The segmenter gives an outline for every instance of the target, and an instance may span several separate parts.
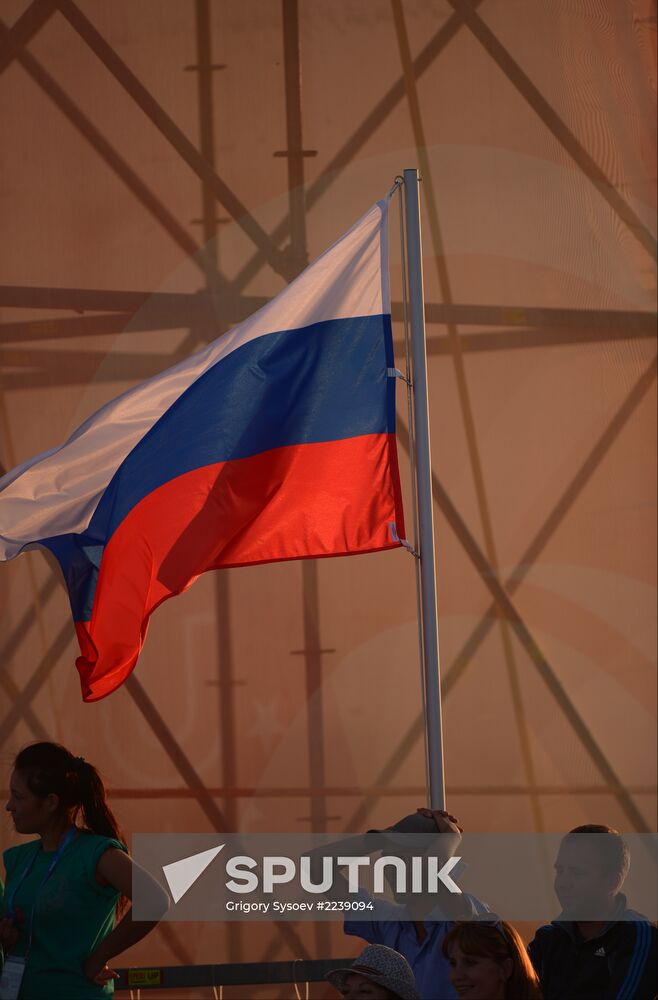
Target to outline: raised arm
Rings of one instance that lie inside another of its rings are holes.
[[[433,810],[426,808],[420,808],[416,811],[425,817],[434,819],[438,832],[443,835],[437,841],[436,855],[440,864],[444,864],[449,858],[457,856],[461,840],[462,829],[455,816],[444,810]],[[437,904],[443,915],[450,920],[459,920],[471,915],[471,906],[465,902],[463,895],[443,890],[439,899],[425,898],[414,905],[417,920],[426,917]]]

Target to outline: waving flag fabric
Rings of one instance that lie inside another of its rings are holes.
[[[77,661],[84,700],[93,701],[113,692],[133,670],[145,636],[150,613],[165,599],[186,589],[205,570],[271,561],[364,553],[397,546],[404,533],[395,441],[395,377],[392,347],[386,247],[387,203],[381,201],[271,302],[246,321],[188,359],[120,396],[93,415],[62,445],[38,456],[0,479],[0,558],[7,559],[36,544],[50,549],[59,560],[67,585],[81,653]]]

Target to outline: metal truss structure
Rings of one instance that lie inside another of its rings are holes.
[[[436,473],[433,478],[434,499],[489,593],[489,607],[443,675],[443,696],[448,700],[489,632],[496,631],[502,644],[527,787],[501,787],[502,792],[529,796],[535,830],[546,828],[540,799],[565,790],[541,785],[536,776],[515,651],[523,649],[633,831],[649,831],[648,823],[634,800],[634,790],[621,779],[516,605],[514,592],[566,517],[657,379],[654,358],[591,447],[552,510],[529,539],[510,580],[502,577],[464,359],[470,354],[655,338],[655,317],[651,312],[484,305],[455,302],[443,248],[439,204],[427,158],[423,111],[417,88],[425,72],[440,58],[458,32],[469,32],[609,207],[626,235],[656,260],[656,240],[607,175],[480,15],[484,0],[449,0],[450,15],[415,57],[411,52],[403,0],[390,0],[402,73],[331,159],[325,171],[310,185],[305,180],[305,161],[316,154],[304,142],[298,0],[280,0],[284,60],[286,132],[285,148],[274,153],[287,161],[289,216],[268,233],[221,176],[215,153],[213,80],[223,67],[213,61],[210,0],[195,0],[196,64],[185,68],[197,75],[200,144],[193,143],[74,0],[33,0],[13,25],[0,23],[0,75],[16,61],[198,269],[204,286],[195,294],[7,285],[0,287],[0,307],[63,313],[61,318],[8,320],[0,325],[0,426],[6,447],[0,459],[7,469],[15,462],[2,391],[77,384],[96,370],[104,353],[86,349],[77,354],[75,370],[57,347],[58,339],[97,336],[186,328],[188,334],[174,353],[117,351],[113,356],[112,378],[141,380],[176,362],[203,342],[209,329],[224,331],[262,305],[266,299],[244,293],[251,279],[266,265],[289,281],[307,264],[306,212],[318,202],[395,108],[406,103],[422,176],[431,243],[441,301],[428,303],[429,351],[453,365],[479,516],[479,542]],[[31,44],[52,18],[63,18],[198,179],[201,205],[198,241],[30,51]],[[139,795],[156,801],[183,796],[194,799],[215,830],[235,829],[237,799],[260,793],[238,785],[236,762],[240,751],[234,723],[233,696],[236,682],[230,631],[230,597],[222,574],[216,574],[216,607],[219,641],[218,682],[220,699],[221,785],[208,788],[137,675],[127,681],[127,690],[184,788],[113,789],[117,798]],[[401,765],[422,738],[422,717],[398,735],[371,788],[327,788],[323,726],[322,681],[325,648],[316,563],[303,565],[303,659],[308,700],[307,737],[310,784],[294,793],[308,798],[311,829],[326,831],[328,794],[354,796],[355,807],[344,828],[362,829],[379,797],[422,792],[394,785]],[[21,690],[1,671],[0,682],[9,703],[0,720],[0,745],[5,745],[21,719],[36,738],[47,738],[47,729],[32,706],[70,639],[70,623],[64,621]],[[217,252],[222,210],[252,242],[252,255],[232,280],[222,272]],[[16,656],[27,630],[53,596],[57,583],[52,573],[42,585],[33,584],[33,603],[2,641],[2,662]],[[326,925],[316,927],[315,955],[311,957],[292,924],[278,924],[262,960],[271,962],[285,945],[304,960],[330,954]],[[178,961],[190,965],[193,959],[170,925],[160,927]],[[237,923],[228,932],[228,960],[243,961],[245,944]],[[408,428],[400,421],[399,443],[408,448]],[[582,785],[575,790],[582,796],[601,789]],[[401,302],[393,304],[393,319],[401,319]],[[291,793],[282,788],[267,791],[274,797]],[[478,795],[477,783],[462,791]]]

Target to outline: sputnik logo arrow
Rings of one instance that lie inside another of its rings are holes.
[[[173,897],[174,903],[178,902],[199,878],[219,853],[225,845],[223,844],[214,848],[193,855],[163,866],[162,869]]]

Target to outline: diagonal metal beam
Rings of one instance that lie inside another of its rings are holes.
[[[133,673],[125,682],[125,687],[177,771],[189,787],[193,789],[199,805],[215,830],[219,832],[226,831],[226,821],[223,813],[208,790],[195,768],[177,741],[144,688]],[[290,925],[276,920],[275,926],[284,940],[293,950],[295,954],[308,958],[308,951]]]
[[[126,688],[181,776],[194,791],[200,806],[217,831],[226,829],[223,815],[193,766],[175,739],[141,684],[133,673],[125,683]],[[24,689],[20,691],[0,723],[0,746],[4,745],[20,720],[31,712],[30,706],[65,650],[75,635],[69,621],[59,632],[43,659],[32,675]],[[283,922],[276,922],[276,928],[295,953],[308,958],[306,949],[292,928]],[[19,628],[14,630],[14,642],[20,642]],[[10,653],[14,650],[11,643],[4,647]]]
[[[42,658],[47,659],[49,653],[43,611],[43,602],[41,598],[37,581],[34,563],[33,559],[25,559],[24,566],[29,580],[32,602],[29,614],[30,622],[35,621],[40,642]],[[11,467],[17,465],[17,457],[14,446],[13,437],[6,400],[6,389],[2,379],[2,373],[0,370],[0,428],[4,442],[5,451]],[[29,705],[24,705],[24,715],[32,726],[36,717],[29,710]],[[12,700],[12,706],[20,706],[22,701],[22,693],[16,691],[15,695]],[[16,689],[7,676],[3,684],[6,690]],[[28,632],[26,627],[25,633],[21,633],[21,637]]]
[[[564,686],[551,666],[506,591],[499,582],[493,570],[440,482],[435,478],[438,504],[444,515],[455,531],[471,561],[480,574],[497,607],[510,623],[521,645],[532,662],[607,785],[612,789],[620,805],[635,829],[641,832],[650,832],[650,828],[631,797],[622,787],[622,782],[591,732],[584,719],[571,700]]]
[[[194,956],[182,942],[171,923],[167,921],[161,921],[154,930],[160,934],[169,950],[176,958],[180,965],[190,966],[194,964]]]
[[[561,522],[574,501],[601,462],[621,430],[646,394],[656,377],[656,365],[655,360],[636,384],[628,397],[586,459],[578,473],[531,543],[521,559],[520,568],[526,567],[534,560]],[[577,713],[547,662],[543,662],[540,672],[607,783],[610,794],[615,795],[634,827],[642,832],[649,832],[646,822],[585,727],[585,740],[579,728]],[[495,607],[500,597],[508,615],[513,606],[503,589],[494,578],[483,573],[484,557],[479,553],[477,567],[494,597],[494,602],[487,611],[488,617],[482,618],[446,676],[443,687],[444,695],[448,696],[459,676],[470,662],[475,651],[495,623]],[[422,714],[416,718],[402,738],[373,783],[379,787],[390,781],[422,735],[423,721]],[[469,556],[478,547],[450,501],[445,508],[442,502],[445,495],[433,475],[434,497],[454,530],[462,525],[465,532]],[[359,829],[375,804],[378,796],[367,797],[352,815],[345,830]],[[528,633],[530,642],[522,642],[537,667],[537,649]],[[512,591],[519,586],[522,576],[517,572],[507,584]],[[520,639],[524,626],[515,629]]]
[[[476,11],[474,6],[466,0],[448,0],[453,9],[460,17],[490,56],[580,169],[590,180],[603,198],[642,246],[654,259],[658,259],[658,243],[639,217],[621,195],[602,169],[580,142]]]
[[[133,672],[125,682],[126,689],[177,771],[187,785],[193,789],[200,807],[215,830],[221,832],[227,829],[226,819],[222,811],[208,791],[197,770],[184,752],[153,702]]]
[[[202,249],[127,162],[38,61],[26,51],[16,50],[16,58],[28,74],[117,176],[185,253],[203,270],[204,256]],[[10,32],[0,20],[0,41],[10,41]]]
[[[9,30],[7,36],[0,39],[0,74],[4,71],[39,31],[51,16],[55,9],[54,0],[33,0]]]
[[[9,636],[4,642],[0,650],[0,663],[8,663],[20,646],[33,619],[33,610],[31,606],[25,611]],[[38,596],[39,603],[43,607],[54,593],[57,588],[57,580],[53,571],[48,577],[40,589]]]
[[[600,465],[615,441],[649,391],[656,378],[656,361],[654,360],[636,382],[629,394],[612,418],[556,504],[519,558],[517,567],[504,585],[507,592],[513,595],[526,577],[529,567],[534,564]],[[491,604],[453,662],[445,678],[446,694],[452,689],[493,625],[490,619],[495,607]]]
[[[656,376],[655,360],[642,375],[582,464],[579,470],[521,557],[518,569],[505,585],[511,594],[518,588],[529,566],[534,562],[564,519],[569,510],[603,460],[621,431],[646,395]],[[443,681],[443,692],[446,699],[459,678],[470,662],[477,649],[495,623],[495,607],[493,602],[450,667]],[[412,723],[383,767],[373,781],[373,786],[382,787],[388,784],[422,735],[424,724],[422,714]],[[360,829],[380,796],[370,794],[351,816],[345,830]],[[647,826],[631,800],[633,825],[643,831]],[[619,781],[616,787],[608,781],[610,793],[619,797],[624,788]],[[440,494],[434,489],[435,502],[440,503]],[[642,825],[637,825],[638,818]]]
[[[234,193],[212,168],[192,143],[72,0],[57,0],[57,6],[65,18],[150,120],[199,178],[210,186],[218,200],[261,252],[276,272],[288,279],[292,277],[286,256],[281,251]]]
[[[30,605],[14,628],[0,650],[0,663],[8,664],[16,651],[20,646],[34,619],[33,605]],[[26,723],[36,737],[42,740],[48,739],[49,734],[29,705],[25,705],[23,709],[23,716]],[[0,682],[11,702],[15,703],[20,696],[20,690],[4,670],[0,670]],[[54,574],[51,574],[39,591],[38,602],[42,608],[56,589],[56,580]]]
[[[386,120],[405,96],[405,84],[402,75],[397,80],[366,116],[363,121],[329,162],[319,177],[307,188],[305,201],[307,212],[311,209],[339,178],[344,170],[355,157],[374,133]],[[450,42],[462,25],[462,16],[452,13],[415,59],[413,65],[414,77],[418,80]],[[240,289],[246,286],[259,270],[267,258],[259,251],[239,272],[234,282],[234,288]],[[271,232],[270,237],[277,246],[289,233],[289,219],[285,218]],[[477,7],[483,0],[474,0]]]
[[[58,633],[47,652],[25,686],[14,699],[8,711],[0,723],[0,746],[4,745],[21,719],[29,716],[34,719],[30,706],[44,683],[70,643],[74,638],[74,633],[71,625],[68,621]]]
[[[3,745],[22,715],[25,721],[39,740],[47,740],[50,735],[37,718],[30,707],[30,703],[35,697],[72,637],[70,626],[66,625],[61,631],[24,691],[19,691],[5,673],[0,674],[1,681],[10,694],[13,704],[0,727],[0,745]],[[31,609],[23,617],[0,652],[0,662],[8,662],[10,657],[20,643],[29,625],[32,613]],[[42,604],[46,602],[55,590],[55,578],[51,575],[41,589],[38,599]],[[168,943],[182,960],[186,952],[176,937],[173,928],[169,927]],[[191,961],[188,955],[186,961]]]

